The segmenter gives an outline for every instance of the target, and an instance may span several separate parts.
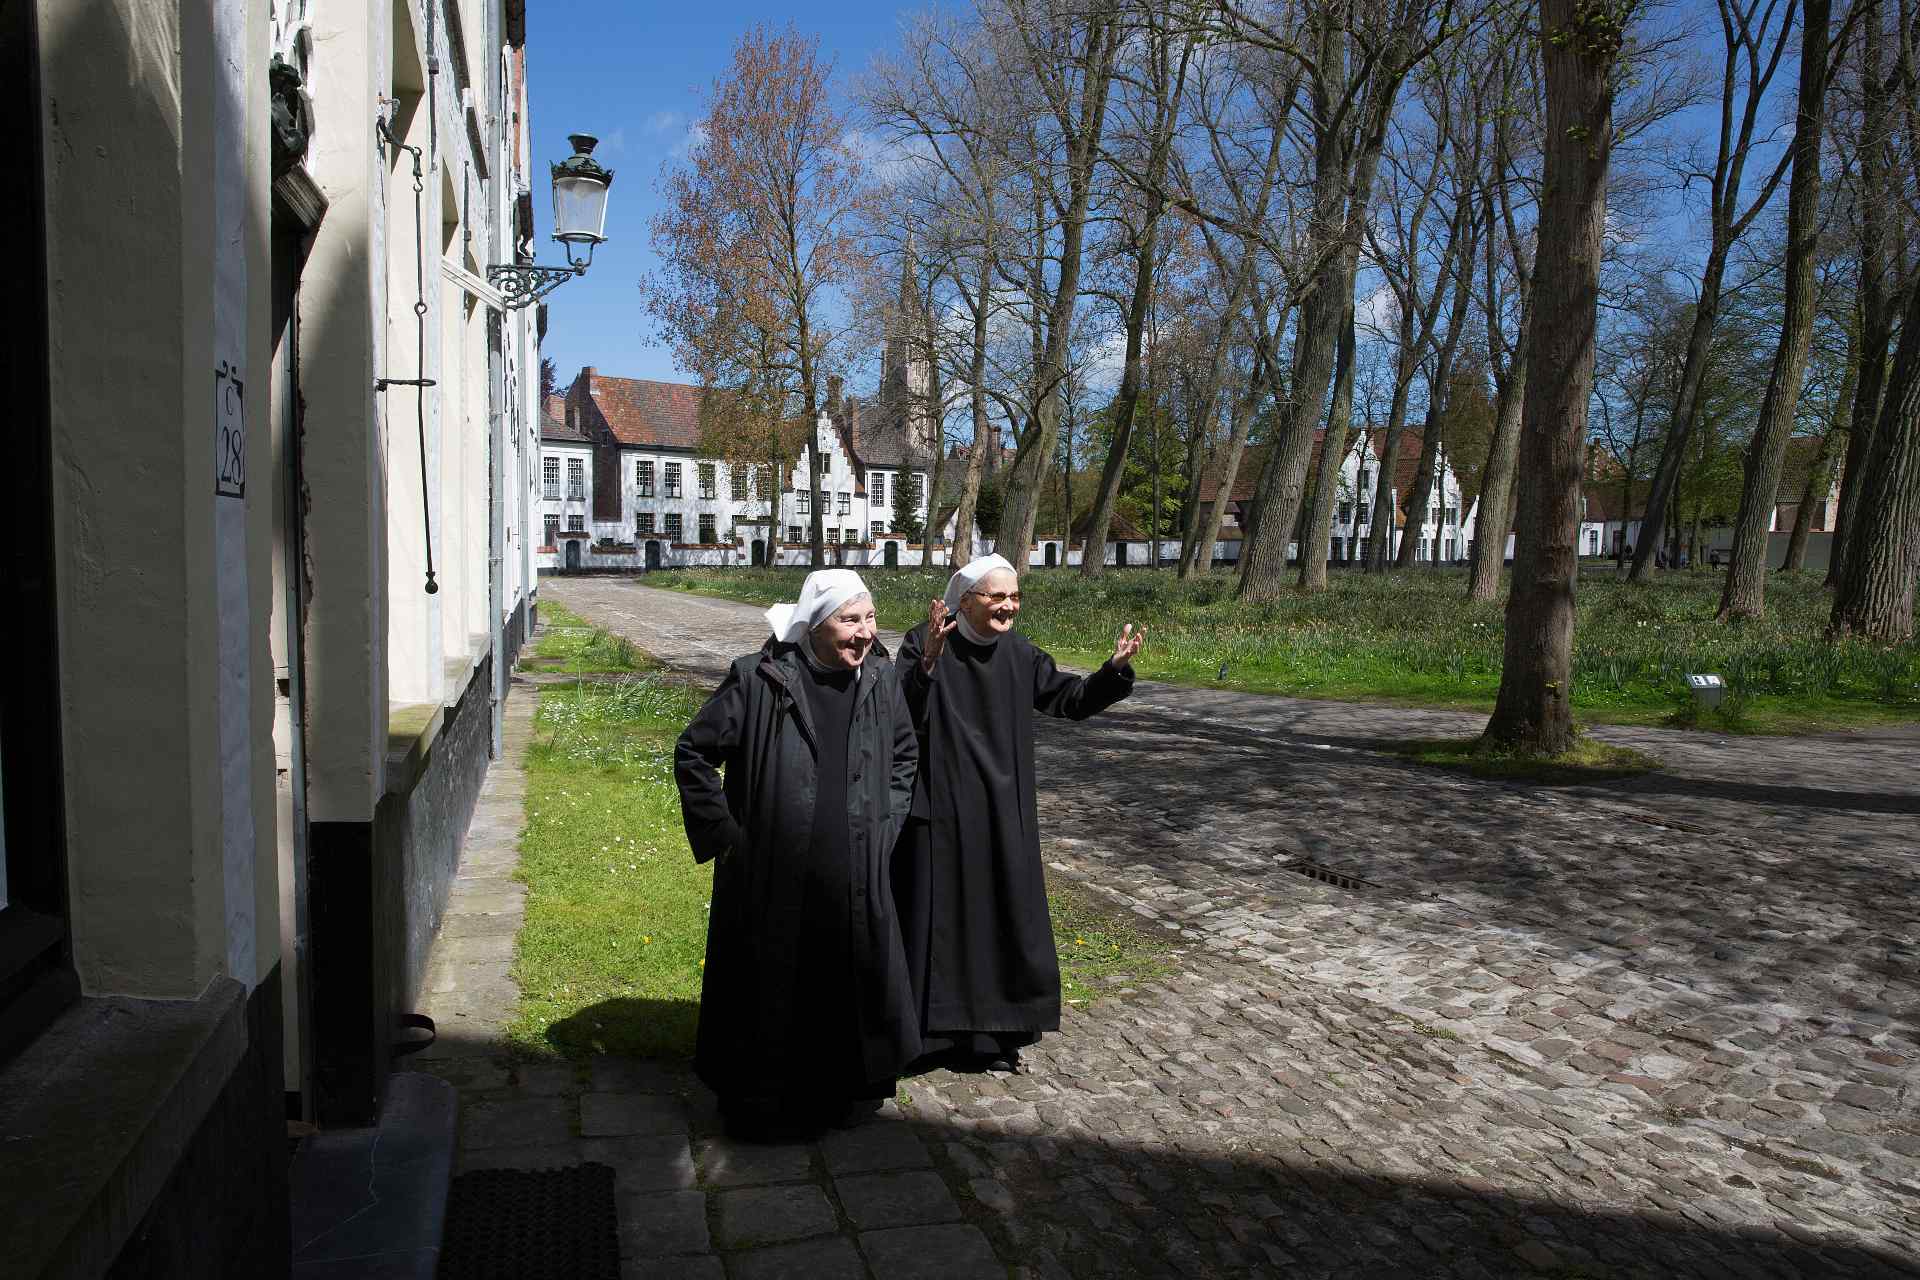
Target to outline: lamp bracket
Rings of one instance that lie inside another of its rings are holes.
[[[509,309],[517,309],[534,303],[567,281],[586,272],[586,263],[562,267],[532,265],[497,265],[488,267],[487,280],[499,291],[504,305]]]

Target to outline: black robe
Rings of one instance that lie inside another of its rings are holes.
[[[1034,770],[1033,713],[1085,720],[1129,694],[1134,674],[1109,663],[1087,678],[1061,673],[1051,657],[1014,631],[988,646],[970,642],[956,629],[930,677],[921,670],[925,624],[904,638],[897,664],[920,738],[921,765],[911,818],[894,857],[893,889],[921,1026],[923,1053],[993,1054],[1031,1043],[1059,1025],[1060,981],[1039,848]]]
[[[696,1071],[722,1098],[824,1101],[891,1094],[891,1078],[918,1050],[917,1027],[887,872],[888,857],[907,812],[917,757],[915,733],[891,662],[876,648],[857,681],[821,676],[792,645],[776,643],[737,662],[676,744],[676,769],[687,833],[696,859],[716,861],[695,1060]]]

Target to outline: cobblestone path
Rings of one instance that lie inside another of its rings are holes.
[[[1177,938],[1181,973],[1071,1011],[1018,1076],[932,1074],[909,1081],[903,1116],[833,1140],[892,1151],[878,1162],[911,1171],[854,1174],[832,1147],[729,1155],[688,1183],[719,1196],[733,1162],[785,1164],[765,1204],[824,1203],[786,1249],[886,1275],[1342,1275],[1920,1276],[1920,872],[1920,733],[1730,740],[1653,730],[1600,731],[1664,757],[1665,772],[1615,784],[1557,788],[1489,782],[1408,765],[1369,749],[1375,738],[1474,733],[1480,718],[1142,684],[1130,700],[1093,723],[1042,725],[1037,760],[1049,868]],[[761,640],[758,609],[609,579],[543,582],[543,592],[684,670],[709,676]],[[887,1255],[861,1224],[903,1218],[936,1235]],[[691,1274],[721,1274],[705,1237],[672,1257]],[[703,1132],[701,1091],[680,1080],[693,1133]],[[725,1255],[728,1274],[766,1274],[745,1255]]]

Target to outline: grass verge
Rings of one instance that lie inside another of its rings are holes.
[[[598,627],[557,603],[542,603],[539,608],[540,624],[531,655],[521,660],[519,667],[521,671],[566,674],[630,673],[656,669],[659,664],[625,638]]]
[[[1023,576],[1022,631],[1066,664],[1095,667],[1109,655],[1122,622],[1144,625],[1149,641],[1134,665],[1146,678],[1291,696],[1491,712],[1502,662],[1504,603],[1469,604],[1463,571],[1431,568],[1383,575],[1336,572],[1327,591],[1247,605],[1234,599],[1235,575],[1221,570],[1181,582],[1172,573],[1138,569],[1087,579],[1072,571],[1032,571]],[[1709,571],[1668,573],[1652,584],[1632,585],[1616,579],[1609,564],[1584,564],[1577,601],[1572,703],[1588,722],[1707,728],[1720,733],[1804,733],[1920,721],[1920,642],[1885,648],[1856,640],[1828,641],[1822,633],[1830,604],[1817,573],[1775,574],[1769,580],[1767,618],[1734,625],[1713,621],[1722,578]],[[804,570],[731,568],[650,574],[648,584],[761,603],[792,598]],[[944,588],[946,571],[863,569],[884,626],[902,631],[924,619],[928,600]],[[1697,723],[1685,675],[1715,672],[1727,679],[1731,705]]]
[[[543,687],[527,761],[527,811],[518,876],[529,888],[525,920],[517,941],[513,974],[523,994],[508,1040],[527,1055],[689,1057],[694,1045],[712,880],[711,867],[695,865],[684,836],[672,766],[673,743],[704,697],[701,691],[651,675],[629,680]],[[1058,887],[1049,896],[1066,1000],[1082,1006],[1127,984],[1168,973],[1167,944],[1072,887]]]
[[[1530,755],[1490,747],[1480,738],[1419,739],[1381,742],[1381,750],[1419,763],[1464,771],[1478,777],[1564,785],[1603,781],[1640,775],[1663,767],[1660,760],[1636,749],[1610,744],[1582,735],[1568,752],[1553,756]]]
[[[1049,888],[1049,909],[1060,962],[1063,1002],[1083,1007],[1105,995],[1121,994],[1135,984],[1174,972],[1171,956],[1174,947],[1168,937],[1138,926],[1129,915],[1097,901],[1090,893],[1069,884],[1055,884]]]

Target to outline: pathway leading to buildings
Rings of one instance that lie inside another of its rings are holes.
[[[1367,748],[1372,738],[1474,732],[1478,718],[1143,684],[1126,704],[1087,725],[1042,724],[1037,759],[1049,867],[1178,940],[1180,973],[1072,1011],[1018,1077],[930,1075],[907,1082],[904,1114],[805,1148],[731,1148],[716,1137],[701,1091],[676,1074],[619,1062],[543,1079],[476,1078],[547,1127],[509,1131],[504,1113],[469,1107],[482,1142],[570,1152],[609,1126],[674,1125],[694,1139],[655,1136],[662,1170],[629,1223],[636,1274],[722,1274],[784,1274],[861,1274],[862,1256],[882,1275],[1515,1275],[1920,1275],[1920,992],[1915,853],[1920,827],[1920,736],[1909,732],[1796,740],[1710,738],[1648,730],[1603,730],[1665,757],[1667,771],[1616,785],[1552,788],[1491,783],[1406,765]],[[678,667],[709,678],[762,638],[758,609],[606,579],[543,582],[544,593]],[[1341,888],[1300,873],[1309,861],[1349,878]]]

